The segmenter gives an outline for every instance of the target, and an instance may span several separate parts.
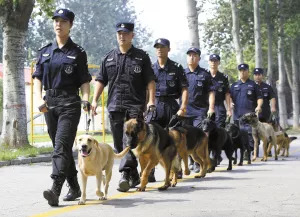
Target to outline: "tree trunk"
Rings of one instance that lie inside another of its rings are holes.
[[[269,0],[266,0],[265,3],[266,22],[267,26],[268,44],[268,68],[267,72],[268,80],[269,84],[273,87],[275,87],[276,81],[275,83],[275,78],[273,68],[273,54],[272,49],[273,35],[274,27],[271,21],[270,14],[271,12],[270,7]]]
[[[287,111],[286,102],[285,91],[284,91],[286,83],[286,78],[284,68],[284,59],[283,42],[284,38],[283,19],[281,10],[282,6],[281,4],[282,4],[281,0],[277,0],[278,8],[278,63],[279,79],[277,88],[278,90],[278,96],[279,112],[280,124],[282,128],[286,128],[288,127],[287,120]]]
[[[296,39],[293,39],[291,43],[291,53],[292,71],[292,84],[293,82],[292,91],[293,109],[293,126],[294,128],[298,128],[299,126],[299,96],[298,92],[299,88],[299,77],[298,72],[299,74],[299,68],[297,62],[297,47],[299,46]]]
[[[233,41],[236,53],[236,58],[237,64],[240,64],[244,62],[243,56],[243,52],[241,47],[240,40],[239,32],[240,32],[239,22],[239,18],[237,6],[237,1],[235,0],[231,0],[232,18],[232,31]]]
[[[1,12],[0,19],[3,29],[3,86],[3,121],[1,137],[1,144],[11,147],[21,147],[27,144],[29,144],[27,134],[26,102],[25,93],[24,63],[25,59],[24,46],[26,34],[27,32],[29,19],[34,5],[34,0],[29,0],[25,1],[6,1],[1,4],[0,7]]]
[[[261,68],[263,67],[262,54],[261,35],[260,26],[260,15],[259,0],[253,0],[254,8],[254,27],[255,45],[255,65],[257,68]]]
[[[187,8],[187,16],[189,32],[189,36],[190,42],[192,47],[195,47],[200,48],[199,36],[198,25],[198,15],[196,6],[197,2],[194,0],[186,0]]]

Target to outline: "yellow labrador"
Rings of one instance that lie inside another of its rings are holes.
[[[117,154],[114,153],[113,148],[109,145],[105,143],[98,143],[92,136],[88,135],[82,135],[77,137],[78,159],[78,164],[80,169],[82,180],[82,195],[78,204],[80,205],[84,205],[86,201],[86,188],[87,180],[88,176],[96,176],[97,184],[96,194],[100,200],[106,200],[107,198],[108,189],[112,174],[112,170],[115,158],[120,159],[126,155],[130,148],[128,147],[124,149],[121,153]],[[105,179],[102,181],[105,186],[104,193],[101,191],[102,173],[103,170],[105,170]]]

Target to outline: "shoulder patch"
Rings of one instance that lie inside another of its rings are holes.
[[[52,43],[50,43],[38,49],[38,51],[41,51],[43,48],[48,47],[52,45]]]

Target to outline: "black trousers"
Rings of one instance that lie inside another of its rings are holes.
[[[226,109],[224,105],[224,102],[223,104],[215,105],[215,115],[216,113],[215,119],[216,117],[215,121],[218,127],[220,127],[225,128],[226,114]]]
[[[124,125],[126,112],[110,112],[109,115],[110,122],[114,143],[114,147],[117,151],[119,153],[125,148],[126,144],[126,137],[124,133]],[[129,151],[121,161],[120,164],[119,168],[119,172],[123,172],[125,171],[130,173],[132,171],[137,173],[137,169],[138,163],[136,158],[132,151]]]
[[[66,106],[60,106],[50,110],[45,114],[45,118],[48,129],[48,132],[52,142],[54,150],[52,156],[52,172],[51,177],[54,178],[57,176],[72,177],[77,175],[77,172],[72,152],[72,149],[76,135],[77,129],[79,122],[81,113],[81,109],[80,98],[77,94],[67,95],[56,95],[46,94],[45,99],[47,102],[48,106],[54,106],[78,102],[74,104]]]

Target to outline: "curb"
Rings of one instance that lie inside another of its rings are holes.
[[[0,167],[8,166],[19,165],[29,164],[36,163],[47,162],[51,162],[52,159],[51,154],[43,154],[45,155],[40,155],[36,157],[20,157],[17,159],[15,159],[7,161],[0,161]],[[78,152],[76,151],[74,151],[73,154],[74,159],[77,159],[77,156]]]

